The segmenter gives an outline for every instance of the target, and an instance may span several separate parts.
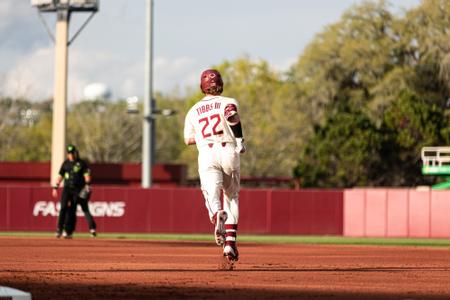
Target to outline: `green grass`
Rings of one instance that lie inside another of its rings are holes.
[[[302,244],[348,245],[367,245],[390,246],[416,246],[439,247],[450,247],[450,239],[398,238],[361,238],[351,237],[329,236],[295,236],[265,235],[239,235],[239,242],[264,243]],[[212,236],[208,234],[157,234],[135,233],[100,233],[97,238],[118,239],[158,240],[171,241],[212,241]],[[53,237],[55,233],[45,232],[0,232],[0,236],[29,237]],[[76,233],[75,237],[88,237],[88,233]]]

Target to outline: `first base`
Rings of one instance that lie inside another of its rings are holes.
[[[30,293],[24,292],[16,289],[3,286],[0,286],[0,300],[31,300],[32,298]]]

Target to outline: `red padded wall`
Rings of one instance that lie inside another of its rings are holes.
[[[409,236],[414,237],[430,237],[430,199],[431,191],[417,191],[411,190],[409,193]]]
[[[447,217],[450,210],[450,191],[444,191],[405,189],[355,189],[344,191],[344,236],[390,237],[415,237],[419,238],[440,237],[450,237],[450,218]]]
[[[412,189],[373,189],[329,190],[281,190],[243,189],[240,194],[240,216],[239,229],[240,233],[263,234],[321,234],[355,236],[421,237],[450,237],[450,218],[447,217],[450,210],[450,191],[419,191]],[[195,188],[165,188],[143,189],[136,187],[95,187],[90,205],[100,232],[208,233],[213,232],[200,190]],[[54,231],[56,226],[58,201],[52,198],[49,187],[0,186],[0,230],[35,231]],[[87,231],[87,225],[80,211],[78,221],[77,231]]]
[[[32,197],[32,188],[16,188],[15,187],[8,189],[7,207],[8,211],[7,220],[10,230],[27,230],[30,226],[31,220],[30,216],[32,212],[32,204],[30,200]]]
[[[402,237],[409,236],[409,228],[408,226],[409,222],[408,218],[409,204],[408,198],[409,194],[408,190],[404,189],[389,189],[387,192],[387,232],[386,236],[391,237]]]
[[[8,225],[7,219],[9,216],[9,210],[7,206],[7,188],[3,187],[0,187],[0,229],[5,228],[9,228],[9,223]]]
[[[250,232],[258,234],[268,233],[270,229],[270,219],[268,216],[268,203],[267,205],[268,192],[265,190],[241,190],[240,194],[239,203],[240,210],[238,230],[241,232]]]
[[[311,193],[313,198],[315,216],[314,220],[319,220],[319,222],[315,221],[311,223],[311,234],[330,234],[342,235],[343,231],[343,195],[342,191],[338,190],[332,191],[318,191]],[[320,220],[327,220],[325,222]]]
[[[144,232],[167,233],[209,233],[213,230],[200,189],[194,188],[165,188],[143,189],[135,187],[99,187],[94,185],[92,198],[90,202],[91,211],[97,223],[99,232]],[[258,234],[342,234],[342,191],[299,190],[241,190],[240,197],[240,211],[239,232]],[[50,187],[40,187],[8,186],[0,188],[0,230],[39,231],[52,231],[56,229],[58,201],[52,198]],[[80,209],[77,221],[77,231],[88,231],[86,222]]]
[[[431,237],[437,238],[444,237],[449,237],[450,225],[450,216],[449,218],[450,210],[450,194],[446,191],[434,191],[431,195],[431,211],[432,211],[430,223],[430,233]]]
[[[343,234],[346,236],[364,236],[366,231],[365,228],[365,213],[366,209],[365,207],[366,201],[365,199],[366,195],[365,190],[361,189],[354,189],[350,190],[344,190],[343,221]]]
[[[268,191],[268,217],[270,222],[268,229],[270,233],[275,234],[286,234],[291,232],[291,224],[293,216],[293,211],[291,205],[292,203],[291,198],[292,194],[288,191]]]
[[[387,191],[383,189],[367,189],[365,199],[365,236],[381,237],[386,236],[387,232]]]
[[[240,194],[240,214],[239,231],[243,233],[264,234],[327,234],[351,236],[422,237],[450,237],[450,220],[447,216],[450,209],[450,191],[419,191],[412,189],[377,189],[328,190],[272,190],[254,189],[242,190]],[[195,188],[167,188],[143,189],[136,187],[95,187],[91,202],[91,210],[101,232],[209,233],[212,229],[200,190]],[[56,226],[58,201],[51,197],[51,190],[47,187],[6,186],[0,188],[0,230],[37,231],[54,231]],[[78,231],[87,231],[87,225],[80,211],[78,221]]]

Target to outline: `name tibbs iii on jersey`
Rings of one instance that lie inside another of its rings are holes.
[[[217,102],[215,102],[211,104],[207,104],[203,105],[196,109],[196,110],[199,116],[200,115],[204,113],[209,112],[215,109],[220,109],[221,105],[221,103]]]

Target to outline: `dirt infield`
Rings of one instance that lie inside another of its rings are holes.
[[[46,238],[20,238],[0,237],[0,286],[7,286],[31,292],[34,299],[226,299],[230,300],[247,299],[450,299],[450,249],[445,248],[314,245],[240,244],[240,260],[234,271],[219,271],[220,249],[211,242],[157,242],[153,241],[88,239],[61,240]]]

